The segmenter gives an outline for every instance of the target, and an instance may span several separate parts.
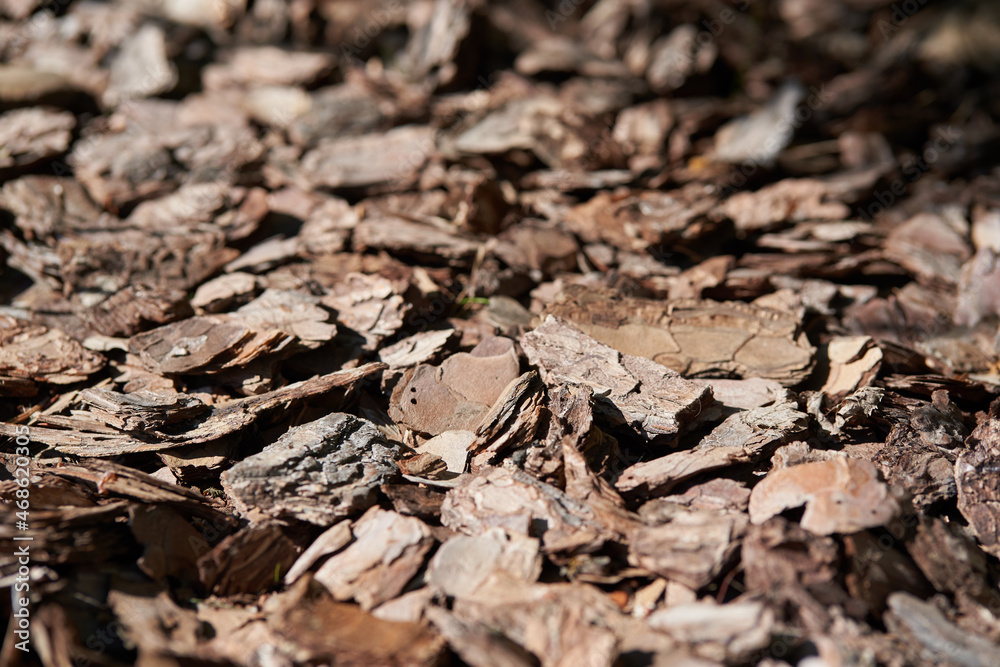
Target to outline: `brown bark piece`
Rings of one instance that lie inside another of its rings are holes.
[[[101,216],[100,210],[90,200],[85,191],[77,181],[69,178],[30,175],[14,180],[7,181],[0,190],[0,204],[15,216],[15,223],[27,241],[52,241],[53,235],[82,230],[98,224],[109,224],[108,216]]]
[[[138,356],[148,369],[169,375],[192,374],[220,374],[221,379],[233,381],[248,393],[258,393],[269,386],[274,363],[299,351],[317,348],[332,339],[336,332],[336,326],[328,321],[330,313],[319,305],[321,299],[300,291],[268,290],[232,314],[200,315],[133,336],[129,343],[130,351]]]
[[[683,604],[657,611],[649,616],[648,624],[655,629],[668,634],[680,642],[691,645],[697,655],[716,660],[736,661],[768,645],[775,625],[774,613],[761,602],[747,600],[721,605],[705,602]]]
[[[671,442],[697,419],[700,412],[712,404],[710,389],[692,383],[648,360],[620,353],[559,319],[549,316],[542,325],[522,337],[522,344],[531,363],[541,369],[543,379],[550,386],[562,384],[583,384],[591,387],[599,398],[594,409],[600,417],[615,426],[626,425],[648,440],[663,440]]]
[[[277,330],[295,337],[298,348],[315,349],[332,340],[337,331],[337,327],[328,321],[329,313],[319,305],[320,300],[305,292],[288,290],[268,289],[255,299],[234,312],[234,316],[246,323],[253,331]]]
[[[873,459],[882,468],[888,481],[906,490],[911,495],[916,506],[922,508],[943,500],[953,499],[957,493],[955,471],[956,455],[944,449],[943,445],[953,447],[962,441],[952,441],[945,433],[946,424],[933,424],[925,433],[912,424],[896,424],[891,431],[884,446]],[[934,409],[918,408],[921,415],[914,415],[916,421],[923,417],[937,418],[942,414]],[[942,435],[947,437],[944,443],[933,440],[942,440]]]
[[[176,85],[178,78],[176,67],[168,60],[166,38],[163,29],[153,24],[146,24],[123,41],[119,51],[110,64],[110,74],[108,84],[102,97],[102,103],[107,107],[113,107],[125,100],[132,100],[151,96],[168,91]]]
[[[344,200],[336,197],[328,197],[320,198],[318,193],[308,193],[318,200],[310,210],[301,214],[304,221],[302,228],[294,238],[298,241],[299,253],[309,257],[318,257],[343,251],[352,236],[352,232],[359,222],[359,214],[357,209]]]
[[[991,247],[978,248],[975,255],[963,265],[959,278],[956,310],[954,314],[954,323],[964,326],[974,326],[983,320],[1000,315],[1000,262],[998,262],[998,253]]]
[[[640,523],[638,516],[625,509],[625,503],[607,480],[592,469],[589,459],[603,453],[606,446],[601,432],[593,427],[593,396],[588,386],[564,387],[555,390],[552,405],[559,428],[550,428],[549,439],[558,439],[561,447],[565,480],[565,490],[568,496],[588,504],[607,529],[621,539],[627,540]],[[598,465],[606,463],[598,458]]]
[[[297,239],[289,239],[279,235],[264,240],[247,251],[226,264],[224,268],[228,272],[245,270],[250,272],[259,273],[267,271],[287,262],[296,256],[299,249],[299,243]]]
[[[293,428],[260,453],[242,460],[222,475],[223,487],[241,515],[255,520],[261,517],[292,518],[326,526],[337,519],[362,511],[374,503],[379,485],[391,481],[398,473],[394,462],[399,455],[398,447],[387,442],[375,426],[368,421],[342,413],[334,413],[319,420]]]
[[[136,645],[139,661],[157,662],[170,661],[172,656],[194,656],[205,652],[203,646],[199,646],[200,624],[195,611],[177,606],[166,591],[157,593],[155,588],[130,582],[118,582],[117,586],[108,593],[108,604],[118,617],[122,619],[122,636]],[[169,619],[169,625],[164,628],[163,619]]]
[[[280,522],[266,522],[248,526],[224,539],[208,552],[198,558],[198,571],[203,586],[215,595],[258,594],[276,587],[281,580],[279,575],[292,566],[299,551],[293,542],[282,532]]]
[[[424,559],[434,541],[428,528],[421,520],[373,507],[352,526],[355,541],[339,553],[329,558],[316,572],[314,580],[326,587],[336,601],[354,599],[365,612],[399,595],[409,581],[423,565]]]
[[[538,539],[515,534],[507,534],[500,528],[491,528],[480,534],[471,536],[460,535],[452,538],[441,545],[430,562],[427,577],[429,586],[451,597],[460,598],[473,597],[476,591],[492,573],[499,570],[518,580],[531,583],[537,580],[541,572],[542,562]]]
[[[356,248],[363,251],[371,249],[384,250],[396,255],[407,256],[431,263],[438,264],[445,263],[456,266],[465,266],[471,264],[479,248],[479,243],[456,230],[445,229],[427,224],[412,221],[396,215],[373,212],[360,221],[354,231],[353,239]]]
[[[773,471],[752,490],[749,507],[750,519],[755,524],[759,524],[787,509],[806,504],[806,510],[801,520],[802,527],[819,535],[856,532],[860,529],[884,525],[899,514],[899,502],[891,495],[887,486],[879,480],[876,468],[870,463],[846,457],[838,457],[831,460],[807,463]]]
[[[238,47],[220,54],[219,62],[206,65],[202,74],[204,88],[209,90],[243,86],[249,84],[257,86],[272,86],[310,83],[321,73],[330,67],[333,59],[330,53],[318,53],[296,52],[272,46]]]
[[[678,483],[705,472],[742,463],[756,463],[766,458],[779,446],[800,437],[806,432],[808,416],[799,410],[795,402],[785,401],[776,405],[748,410],[731,416],[718,426],[692,450],[672,453],[662,457],[638,463],[626,468],[615,483],[617,490],[626,493],[642,492],[650,494],[666,492]]]
[[[697,384],[710,387],[717,403],[727,408],[746,410],[766,406],[775,402],[776,398],[782,396],[785,390],[778,381],[759,378],[752,378],[737,380],[721,378],[699,379],[692,380]]]
[[[224,315],[194,317],[133,336],[129,345],[131,353],[138,355],[148,369],[168,374],[204,372],[220,366],[231,359],[235,352],[253,338],[254,332],[245,323]]]
[[[360,609],[355,605],[335,602],[319,584],[303,580],[291,590],[270,600],[265,609],[268,625],[281,639],[279,644],[293,662],[329,662],[346,667],[366,667],[374,665],[394,665],[420,667],[434,667],[444,659],[445,645],[442,638],[421,624],[383,621]]]
[[[333,188],[353,188],[377,185],[390,185],[395,189],[414,183],[434,148],[434,130],[423,126],[404,126],[382,133],[353,137],[331,138],[321,140],[315,149],[305,154],[301,162],[302,176],[309,185]]]
[[[297,581],[317,563],[326,557],[338,552],[353,541],[353,535],[350,520],[343,520],[335,524],[319,535],[298,558],[284,576],[285,584],[293,584]]]
[[[80,399],[92,408],[91,413],[99,420],[121,431],[142,433],[180,422],[188,421],[209,409],[199,398],[175,393],[158,393],[147,391],[123,394],[104,389],[94,389],[81,391]]]
[[[830,365],[830,372],[821,390],[832,396],[845,395],[870,384],[875,377],[881,365],[883,354],[870,337],[843,336],[832,339],[826,346],[826,352]]]
[[[373,350],[379,347],[383,340],[393,335],[403,326],[405,319],[412,307],[398,291],[391,281],[384,277],[357,273],[350,273],[337,284],[330,293],[321,299],[322,304],[336,311],[338,321],[364,338],[364,351]]]
[[[929,213],[925,213],[916,216],[892,229],[885,241],[885,252],[888,257],[897,262],[916,276],[920,281],[935,282],[953,285],[959,281],[962,265],[972,254],[965,236],[960,233],[941,216]]]
[[[585,504],[569,497],[557,488],[541,482],[520,471],[513,471],[503,468],[483,470],[480,475],[470,479],[463,485],[449,491],[442,506],[441,520],[444,525],[473,536],[493,527],[500,527],[511,533],[541,538],[547,551],[575,548],[594,544],[610,534],[599,521],[593,510]]]
[[[612,664],[616,656],[617,634],[621,632],[625,620],[616,604],[602,591],[589,585],[560,583],[547,585],[523,583],[501,574],[493,574],[479,589],[475,597],[456,600],[453,615],[460,620],[489,628],[500,628],[504,636],[531,652],[541,664],[556,667],[606,667]]]
[[[411,80],[420,81],[427,85],[426,79],[429,78],[439,85],[450,83],[457,72],[456,56],[463,42],[468,36],[472,19],[472,13],[478,2],[466,0],[453,0],[435,4],[431,13],[423,18],[420,25],[409,24],[409,28],[413,34],[401,59],[400,68]]]
[[[125,220],[129,226],[153,233],[164,234],[175,232],[179,227],[190,229],[209,223],[223,231],[227,240],[236,240],[244,238],[256,230],[262,217],[267,213],[266,197],[261,189],[234,188],[225,182],[214,181],[206,183],[185,183],[174,192],[140,203]]]
[[[558,124],[557,117],[563,112],[563,105],[556,98],[546,95],[538,95],[532,98],[513,100],[499,108],[491,111],[481,118],[475,119],[457,132],[453,138],[446,139],[443,145],[443,152],[447,153],[449,147],[460,154],[473,154],[496,155],[512,150],[536,150],[540,159],[552,168],[563,166],[562,155],[568,144],[576,144],[572,148],[580,148],[581,141],[578,137],[561,132],[563,140],[556,143],[554,151],[548,151],[541,145],[540,138],[546,138],[546,126],[553,127]]]
[[[95,418],[83,416],[64,419],[64,428],[52,428],[36,427],[32,429],[32,441],[47,445],[65,454],[87,457],[108,457],[127,453],[156,452],[188,445],[211,443],[236,434],[249,426],[262,416],[281,406],[329,392],[337,387],[348,387],[385,367],[379,363],[370,363],[355,369],[345,370],[299,382],[259,395],[230,401],[212,406],[208,412],[193,423],[189,429],[177,434],[160,432],[146,433],[142,438],[95,427],[103,426]],[[0,423],[0,435],[17,437],[16,427],[12,424]]]
[[[33,381],[25,378],[15,378],[0,376],[0,396],[11,397],[28,397],[35,396],[38,392],[38,388]]]
[[[162,289],[190,289],[213,274],[239,253],[234,249],[224,247],[225,239],[220,231],[186,230],[182,232],[150,233],[134,229],[125,229],[116,231],[99,231],[70,235],[60,238],[56,247],[57,259],[55,272],[60,278],[63,285],[73,291],[90,290],[108,293],[120,290],[132,283],[158,287]]]
[[[0,71],[0,99],[6,103],[13,102],[27,102],[38,101],[55,92],[66,91],[74,88],[67,77],[55,72],[45,71],[21,64],[4,64]]]
[[[669,522],[661,525],[640,527],[629,538],[629,559],[632,564],[648,570],[693,589],[698,589],[710,583],[722,570],[734,555],[748,524],[747,516],[741,512],[699,510],[680,512]]]
[[[669,131],[675,123],[675,117],[669,101],[661,98],[653,101],[629,107],[621,111],[616,120],[612,135],[627,155],[653,155],[659,152]]]
[[[889,596],[888,604],[892,614],[886,623],[900,630],[912,641],[922,646],[925,654],[929,654],[935,662],[946,661],[965,667],[985,667],[1000,660],[1000,650],[990,641],[962,629],[954,624],[935,606],[905,592],[896,592]]]
[[[104,366],[106,360],[102,356],[88,350],[60,330],[25,323],[5,315],[0,317],[0,375],[33,380],[37,382],[62,385],[76,383],[95,373]]]
[[[175,508],[185,516],[196,516],[207,520],[216,525],[219,531],[235,525],[235,520],[222,512],[216,503],[188,488],[165,482],[145,473],[107,461],[83,461],[72,464],[64,462],[46,469],[46,473],[63,479],[77,481],[101,496],[119,496],[145,505],[161,504]]]
[[[391,120],[398,111],[393,104],[387,104],[364,82],[350,80],[342,84],[323,87],[311,94],[310,109],[290,121],[289,137],[295,145],[313,147],[323,139],[362,135],[377,131]]]
[[[578,246],[572,235],[558,228],[522,223],[504,231],[498,238],[492,252],[511,268],[518,272],[539,271],[546,275],[553,275],[563,271],[573,270],[577,265]]]
[[[996,605],[996,592],[989,583],[994,569],[986,553],[977,546],[971,536],[965,534],[954,525],[935,518],[924,518],[916,525],[916,534],[911,542],[907,542],[907,550],[920,570],[936,590],[950,594],[967,596],[989,608]]]
[[[429,439],[415,449],[419,454],[431,454],[443,461],[447,470],[452,473],[460,474],[466,471],[469,455],[469,448],[477,439],[476,432],[463,430],[449,430]]]
[[[472,454],[471,466],[474,471],[494,462],[500,454],[510,449],[532,441],[539,426],[544,410],[544,386],[535,371],[530,371],[509,383],[501,396],[497,398],[492,407],[483,417],[476,431],[476,437],[467,450]]]
[[[257,278],[251,274],[240,272],[235,272],[222,275],[206,282],[199,286],[190,300],[190,305],[194,308],[209,313],[217,313],[227,311],[234,305],[243,305],[252,298],[257,287]]]
[[[966,519],[984,551],[997,556],[1000,550],[1000,480],[991,470],[1000,462],[1000,401],[993,401],[986,418],[969,436],[965,449],[959,456],[955,464],[955,478],[958,494],[958,509]]]
[[[714,225],[705,220],[716,200],[706,195],[703,188],[692,187],[673,192],[641,191],[623,198],[605,192],[599,193],[588,202],[570,209],[566,216],[567,227],[587,243],[604,242],[622,250],[630,251],[695,239],[709,232]]]
[[[167,575],[191,582],[198,580],[196,561],[202,549],[208,548],[201,534],[180,514],[171,508],[162,506],[134,505],[129,508],[129,526],[136,539],[144,548],[144,552],[138,561],[138,566],[146,575],[155,580],[162,581]]]
[[[101,563],[128,555],[135,556],[135,541],[125,524],[115,523],[127,515],[128,503],[124,501],[113,501],[100,506],[90,507],[63,507],[53,510],[39,510],[31,512],[31,545],[36,551],[32,562],[49,565],[73,565]],[[0,538],[13,542],[13,537],[26,537],[24,531],[16,529],[16,508],[13,502],[6,502],[0,513],[7,523],[0,529]],[[0,555],[0,571],[5,576],[15,576],[19,568],[18,557],[12,549],[9,554]],[[109,524],[116,524],[110,531]],[[12,492],[8,497],[15,498]]]
[[[77,124],[75,118],[71,113],[63,111],[53,111],[37,108],[11,111],[0,115],[0,145],[4,146],[4,152],[0,159],[0,169],[30,165],[42,159],[63,153],[70,145],[72,128]]]
[[[795,131],[795,111],[806,95],[805,89],[798,82],[788,82],[781,86],[762,107],[750,114],[732,120],[719,129],[714,138],[714,146],[710,155],[712,159],[733,164],[773,165],[778,153],[788,145]]]
[[[162,325],[192,314],[185,291],[178,289],[164,289],[137,284],[126,287],[84,311],[82,317],[92,331],[100,335],[116,337],[121,336],[131,336],[152,325]]]
[[[774,591],[779,597],[793,597],[803,589],[827,590],[828,595],[832,594],[831,584],[835,584],[838,577],[842,557],[840,546],[834,538],[815,535],[793,522],[782,517],[774,517],[761,524],[749,526],[742,547],[741,555],[747,584],[756,590]],[[846,597],[846,593],[841,589],[840,594]]]
[[[378,354],[379,360],[388,365],[387,374],[397,374],[406,369],[422,363],[430,362],[443,351],[443,349],[457,337],[457,332],[454,328],[441,330],[421,332],[405,338],[380,350]]]
[[[860,608],[863,603],[875,614],[884,613],[889,595],[896,591],[903,591],[923,598],[931,594],[932,590],[921,572],[907,555],[900,550],[886,548],[871,531],[863,530],[844,537],[845,551],[851,560],[852,571],[845,578],[846,589],[853,599],[845,602],[845,606]]]
[[[427,618],[448,642],[450,648],[469,664],[479,667],[536,667],[539,661],[529,652],[503,635],[496,632],[484,625],[462,621],[442,608],[434,607],[427,610]]]
[[[697,73],[704,73],[710,69],[718,53],[714,45],[703,45],[697,41],[698,28],[690,23],[676,26],[669,34],[662,37],[652,44],[648,66],[646,70],[646,77],[653,90],[661,94],[680,88],[688,78]]]
[[[261,157],[264,148],[246,124],[234,123],[232,118],[226,118],[226,124],[213,125],[197,124],[189,126],[178,120],[177,103],[160,100],[137,100],[118,112],[119,117],[112,130],[102,127],[85,142],[78,142],[71,153],[69,161],[77,177],[95,201],[114,210],[130,203],[172,191],[184,180],[198,181],[198,177],[219,178],[220,182],[230,183],[241,167]]]
[[[786,386],[793,386],[809,375],[813,365],[814,349],[800,330],[801,318],[782,312],[735,302],[717,302],[705,300],[680,300],[665,303],[576,287],[566,289],[561,297],[547,308],[547,312],[568,320],[586,333],[623,353],[651,359],[686,376],[717,377],[758,377],[777,380]]]
[[[689,487],[683,494],[666,496],[649,501],[638,511],[642,516],[648,506],[655,506],[660,500],[665,504],[678,505],[697,510],[705,509],[745,511],[749,502],[750,490],[742,484],[734,480],[725,478],[718,478]]]
[[[421,364],[406,372],[393,392],[388,413],[395,421],[421,433],[435,435],[451,430],[476,430],[486,414],[506,389],[508,385],[518,377],[519,363],[511,339],[492,337],[484,340],[470,352],[451,355],[437,368]]]
[[[821,220],[838,221],[850,218],[852,212],[845,202],[852,201],[856,195],[870,190],[884,169],[880,168],[851,174],[839,174],[826,178],[785,179],[754,192],[738,192],[719,205],[716,211],[732,220],[741,231],[757,231],[768,230],[785,224],[807,220]]]

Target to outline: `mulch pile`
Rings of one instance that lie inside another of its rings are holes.
[[[1000,8],[993,3],[866,0],[384,1],[269,0],[66,2],[0,0],[0,299],[0,431],[3,447],[0,583],[14,589],[0,664],[53,666],[294,665],[545,667],[1000,665],[1000,173],[994,160],[1000,145]]]

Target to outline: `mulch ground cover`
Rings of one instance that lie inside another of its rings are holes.
[[[211,0],[0,0],[0,477],[0,585],[10,590],[0,664],[67,667],[127,665],[605,667],[1000,665],[1000,130],[1000,5],[984,1],[748,0]]]

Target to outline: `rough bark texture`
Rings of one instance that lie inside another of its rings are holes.
[[[373,424],[348,414],[334,413],[319,420],[292,429],[258,454],[245,458],[222,475],[222,483],[240,514],[252,519],[262,516],[298,519],[320,525],[328,525],[337,519],[367,508],[374,503],[379,485],[389,482],[398,472],[394,463],[399,454],[398,448],[388,443]]]

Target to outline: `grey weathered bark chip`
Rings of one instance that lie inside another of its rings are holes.
[[[333,413],[321,419],[293,428],[261,452],[238,463],[222,475],[222,484],[240,514],[253,520],[267,516],[296,519],[320,525],[331,525],[336,519],[360,512],[374,504],[377,488],[399,474],[394,462],[399,453],[397,446],[387,442],[375,426],[366,420],[342,413]]]

